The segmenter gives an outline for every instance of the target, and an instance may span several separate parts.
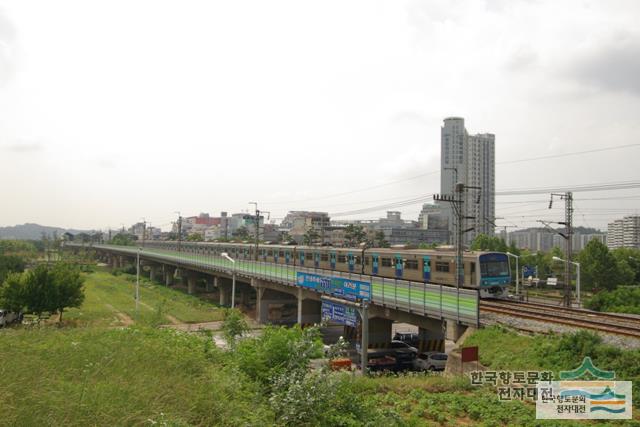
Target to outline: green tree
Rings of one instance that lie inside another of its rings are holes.
[[[233,232],[233,236],[241,240],[246,240],[250,237],[249,232],[246,226],[242,226]]]
[[[195,242],[199,242],[204,241],[204,239],[201,233],[191,233],[193,234],[189,234],[186,240],[188,241]]]
[[[14,255],[4,255],[0,254],[0,285],[10,273],[21,272],[25,270],[26,264],[26,260],[22,256]]]
[[[81,275],[78,269],[69,264],[62,263],[58,263],[50,270],[50,284],[53,289],[52,295],[51,308],[59,313],[59,322],[61,322],[64,308],[79,307],[84,300],[84,291],[83,287],[84,279]]]
[[[309,228],[305,233],[303,236],[303,244],[307,246],[311,245],[319,239],[320,237],[319,233],[314,229],[313,228]]]
[[[617,248],[611,251],[613,255],[616,259],[619,269],[625,271],[626,277],[624,283],[640,285],[640,250],[632,248]]]
[[[25,275],[20,273],[10,273],[5,279],[0,287],[0,305],[3,308],[16,313],[24,311],[25,307],[25,298],[24,294],[25,290]]]
[[[25,311],[35,314],[40,319],[43,313],[47,312],[51,313],[55,311],[54,303],[55,299],[55,291],[52,285],[51,273],[49,269],[46,265],[40,264],[35,269],[24,272],[24,288],[22,294],[24,298],[23,303],[26,309]]]
[[[61,321],[64,309],[68,307],[77,307],[81,305],[84,299],[83,284],[84,280],[76,268],[66,263],[57,263],[54,267],[50,268],[43,264],[39,265],[35,269],[22,273],[13,273],[5,281],[0,289],[0,300],[13,311],[24,311],[35,314],[40,319],[45,312],[51,313],[58,312],[60,316],[59,321]]]
[[[386,248],[390,246],[383,231],[380,230],[375,233],[374,240],[374,246],[377,247],[382,248]]]
[[[123,246],[132,246],[134,245],[134,241],[132,236],[128,234],[123,233],[119,233],[114,236],[111,240],[111,244]]]
[[[358,225],[350,224],[345,228],[345,242],[348,247],[355,247],[367,241],[366,234],[362,226]]]
[[[242,313],[236,309],[229,309],[225,311],[222,329],[225,338],[230,347],[235,347],[237,337],[241,336],[249,330],[248,325]]]
[[[488,251],[507,252],[508,249],[506,243],[502,238],[495,236],[488,236],[484,234],[480,234],[475,237],[471,245],[471,250],[476,251]]]
[[[617,263],[615,258],[606,245],[596,240],[591,240],[579,254],[578,259],[581,265],[581,277],[583,289],[590,289],[595,290],[606,289],[610,290],[616,288],[619,284],[620,276]]]

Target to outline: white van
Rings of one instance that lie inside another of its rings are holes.
[[[16,313],[12,312],[2,309],[0,309],[0,327],[4,327],[14,322],[19,321],[20,321],[22,317],[20,313]]]

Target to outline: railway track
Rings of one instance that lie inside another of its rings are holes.
[[[602,313],[581,309],[550,306],[545,304],[507,301],[485,301],[480,301],[480,310],[482,311],[545,322],[590,329],[602,332],[632,337],[640,339],[640,319],[619,314],[611,313]]]

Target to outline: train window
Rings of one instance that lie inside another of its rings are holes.
[[[328,261],[328,254],[321,254],[321,261],[325,262]]]
[[[354,257],[355,261],[356,266],[357,265],[361,265],[361,261],[360,257],[356,256]]]
[[[417,270],[418,268],[418,261],[416,260],[406,260],[405,264],[405,268],[408,269]]]
[[[475,267],[476,265],[473,261],[471,264],[470,262],[471,270],[471,274],[475,273]]]
[[[391,267],[392,265],[392,263],[391,258],[381,258],[381,266],[384,267]]]
[[[369,257],[365,257],[365,265],[368,265],[366,266],[370,265],[370,259]]]
[[[343,255],[338,255],[337,258],[337,262],[340,263],[345,263],[346,261],[346,257]]]
[[[306,253],[305,256],[306,258],[310,260],[313,259],[313,254],[309,252],[310,253]]]
[[[436,261],[435,266],[435,270],[438,272],[448,272],[450,271],[450,267],[448,262],[444,262]]]
[[[267,254],[268,256],[272,256],[273,255],[273,251],[271,250],[269,250]]]
[[[282,257],[284,256],[284,252],[283,251],[279,251],[279,256]]]

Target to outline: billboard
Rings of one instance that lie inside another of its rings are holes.
[[[309,273],[301,272],[297,272],[297,285],[311,289],[338,297],[353,301],[358,300],[371,301],[371,283],[367,282],[359,281],[341,277],[332,277]]]
[[[358,313],[355,308],[327,301],[322,301],[322,320],[330,320],[340,324],[355,327],[357,326],[358,318]]]

